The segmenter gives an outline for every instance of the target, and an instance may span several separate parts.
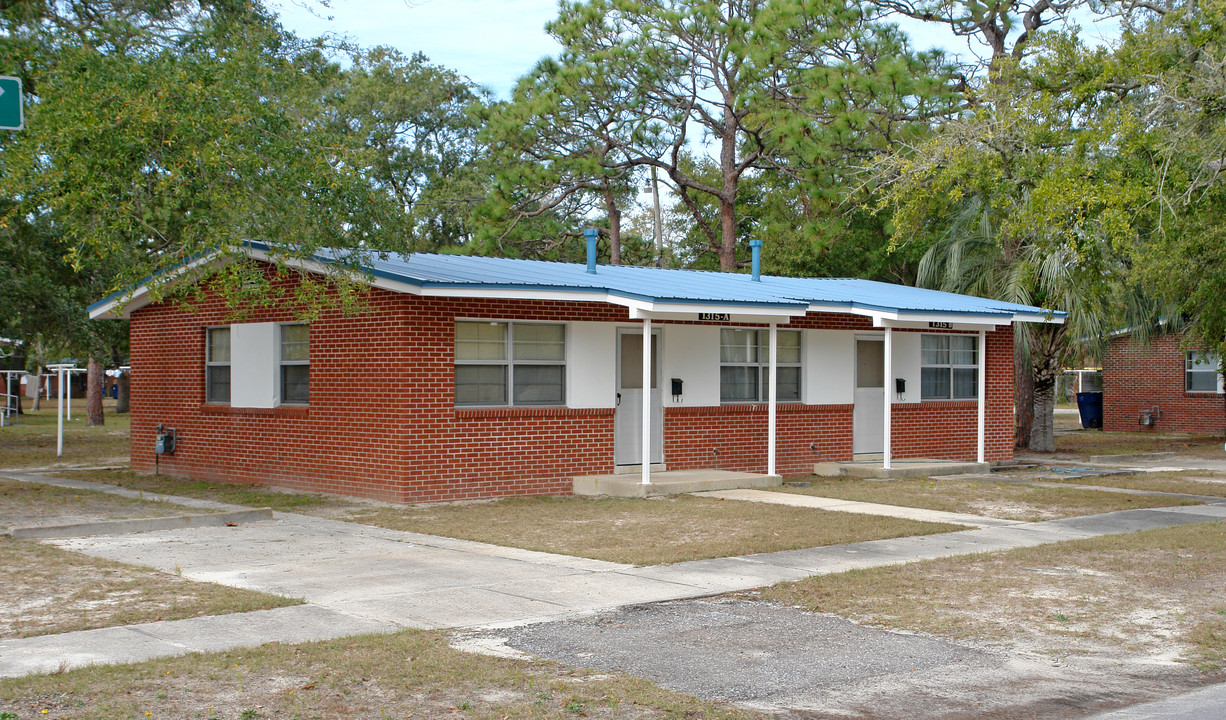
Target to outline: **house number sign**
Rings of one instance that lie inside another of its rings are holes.
[[[928,327],[932,329],[953,330],[953,323],[949,322],[929,322]]]
[[[701,321],[724,322],[731,322],[731,314],[727,313],[698,313],[698,320]]]

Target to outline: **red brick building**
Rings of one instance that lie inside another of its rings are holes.
[[[1176,431],[1216,435],[1226,434],[1226,405],[1219,360],[1216,356],[1185,349],[1182,335],[1171,334],[1152,337],[1147,347],[1134,343],[1129,335],[1120,334],[1109,341],[1103,363],[1103,430],[1108,431],[1142,431],[1165,432]]]
[[[612,473],[618,468],[717,469],[776,474],[809,474],[817,461],[865,457],[1002,461],[1012,456],[1012,322],[1061,320],[1061,316],[1036,308],[861,280],[798,279],[719,273],[417,254],[373,263],[369,311],[351,316],[327,309],[307,326],[285,308],[252,309],[241,323],[231,322],[219,298],[208,300],[194,312],[151,301],[145,288],[95,304],[90,316],[131,318],[131,467],[208,480],[252,482],[410,502],[571,492],[574,476]],[[154,455],[157,427],[176,431],[175,451]],[[250,256],[266,260],[267,247],[249,243]]]

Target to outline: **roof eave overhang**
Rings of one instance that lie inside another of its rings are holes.
[[[921,329],[962,329],[966,330],[991,329],[1016,322],[1031,322],[1063,324],[1066,313],[1059,312],[1048,314],[1017,313],[1006,311],[987,313],[945,311],[911,311],[852,303],[827,302],[809,304],[808,312],[835,312],[853,314],[872,318],[874,327],[887,327]]]

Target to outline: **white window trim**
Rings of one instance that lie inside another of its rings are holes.
[[[279,323],[277,327],[276,340],[277,373],[276,380],[277,405],[300,407],[309,406],[310,402],[310,323]],[[284,385],[283,374],[285,366],[306,366],[308,370],[308,399],[302,402],[296,401],[286,401],[282,396],[282,389]],[[308,356],[306,360],[285,360],[283,356],[283,344],[282,329],[291,326],[303,326],[307,328],[308,334],[307,338]]]
[[[225,330],[230,333],[230,325],[205,326],[205,378],[204,382],[205,402],[210,404],[227,405],[231,403],[233,388],[233,372],[231,368],[231,376],[229,384],[231,397],[224,400],[215,399],[210,396],[212,368],[219,367],[232,368],[232,361],[214,361],[211,356],[211,333],[215,330]]]
[[[1185,355],[1184,382],[1184,393],[1194,395],[1202,395],[1223,394],[1226,390],[1224,386],[1221,361],[1219,357],[1216,370],[1204,367],[1195,368],[1196,357],[1200,356],[1208,360],[1215,357],[1216,353],[1202,353],[1195,351],[1187,351]],[[1189,376],[1194,373],[1201,374],[1213,373],[1216,377],[1213,390],[1193,390],[1188,388]]]
[[[754,362],[724,362],[720,358],[718,364],[720,369],[727,367],[755,367],[759,369],[758,400],[725,400],[722,395],[722,377],[720,384],[720,405],[740,405],[765,403],[769,401],[769,373],[770,365],[769,356],[764,360],[759,352],[759,359]],[[803,332],[798,329],[780,329],[776,333],[795,333],[799,341],[798,348],[800,356],[798,362],[776,362],[777,369],[788,368],[798,368],[798,392],[795,398],[778,398],[777,403],[802,403],[804,396],[804,377],[805,341]],[[722,351],[722,330],[738,330],[758,333],[757,338],[758,348],[764,348],[769,355],[769,328],[721,326],[717,351]]]
[[[963,333],[921,333],[920,348],[920,402],[960,401],[974,401],[979,399],[983,392],[983,388],[979,387],[978,376],[979,365],[984,361],[980,356],[977,336]],[[975,353],[976,362],[972,365],[960,364],[953,363],[953,349],[949,347],[950,362],[943,364],[926,364],[923,359],[923,340],[924,336],[939,337],[962,337],[972,339],[972,348]],[[923,372],[925,368],[939,368],[948,369],[950,373],[949,382],[949,397],[939,397],[925,396],[923,386]],[[976,371],[976,392],[973,396],[959,397],[954,397],[954,389],[953,372],[957,369],[972,369]],[[887,377],[886,382],[891,382]]]
[[[457,408],[554,407],[567,407],[569,392],[567,373],[570,354],[570,332],[569,323],[544,320],[515,320],[511,319],[455,317],[452,323],[453,331],[452,340],[453,366],[468,365],[502,365],[505,369],[505,402],[489,403],[460,403],[455,398],[455,382],[453,376],[453,405]],[[455,324],[464,322],[498,324],[506,324],[507,330],[503,360],[461,360],[455,357],[455,349],[457,342],[454,331]],[[558,403],[514,403],[514,369],[516,365],[525,366],[561,366],[562,398]],[[563,357],[561,361],[547,360],[527,360],[515,361],[514,356],[514,329],[515,325],[537,325],[558,326],[562,328]]]

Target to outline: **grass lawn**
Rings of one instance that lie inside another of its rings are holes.
[[[884,481],[847,478],[802,478],[813,483],[811,487],[803,488],[784,486],[777,491],[849,500],[964,513],[1022,521],[1036,521],[1100,513],[1142,507],[1156,507],[1196,504],[1195,500],[1154,496],[1138,496],[1072,488],[1055,488],[1016,483],[981,482],[964,480],[900,479]]]
[[[372,509],[351,512],[346,519],[394,529],[453,537],[527,549],[640,565],[660,564],[960,530],[962,526],[931,523],[682,495],[651,499],[553,497],[508,499],[481,503]]]
[[[1226,544],[1226,522],[1190,525],[1006,551],[856,571],[781,584],[762,592],[764,597],[813,610],[834,613],[872,624],[934,633],[955,638],[972,638],[1058,655],[1127,651],[1164,660],[1183,660],[1211,670],[1226,665],[1226,600],[1220,589],[1226,585],[1226,566],[1220,555]]]
[[[1146,491],[1178,493],[1217,497],[1226,497],[1226,476],[1191,470],[1190,472],[1171,472],[1145,473],[1130,475],[1113,475],[1097,477],[1061,479],[1053,482],[1065,482],[1072,484],[1090,485]]]
[[[29,400],[24,401],[26,412],[19,416],[15,425],[0,427],[0,468],[5,469],[59,465],[80,465],[127,464],[129,455],[129,428],[130,416],[113,414],[114,400],[104,400],[104,426],[85,428],[85,400],[75,398],[72,403],[72,419],[64,421],[64,452],[62,457],[57,457],[57,413],[56,400],[44,401],[39,412],[29,411]]]
[[[281,646],[273,644],[249,650],[193,655],[132,665],[87,668],[59,674],[0,680],[0,717],[7,712],[21,718],[285,718],[361,718],[452,717],[482,719],[636,718],[644,720],[694,718],[745,720],[767,716],[662,689],[648,681],[627,676],[570,670],[555,663],[494,658],[452,650],[440,634],[407,630],[391,635],[354,637],[336,641]]]
[[[0,640],[155,621],[234,613],[299,604],[300,601],[252,591],[193,581],[158,571],[95,558],[35,542],[0,537]]]
[[[115,485],[138,491],[203,499],[255,507],[269,507],[277,511],[301,512],[309,508],[332,511],[361,506],[359,502],[336,496],[313,493],[289,491],[257,485],[219,482],[200,481],[165,475],[140,475],[127,470],[64,470],[56,473],[59,477]]]
[[[1093,455],[1135,454],[1173,451],[1188,457],[1215,459],[1226,459],[1222,437],[1177,434],[1118,432],[1105,432],[1098,430],[1081,430],[1060,434],[1055,435],[1055,455],[1077,455],[1085,457]]]
[[[89,471],[61,471],[60,476],[116,484],[153,492],[183,495],[322,516],[393,529],[477,541],[506,546],[639,565],[657,564],[960,530],[963,526],[686,496],[651,499],[556,497],[511,498],[493,501],[423,505],[397,505],[346,500],[330,496],[284,492],[267,488],[141,476],[125,471]]]

